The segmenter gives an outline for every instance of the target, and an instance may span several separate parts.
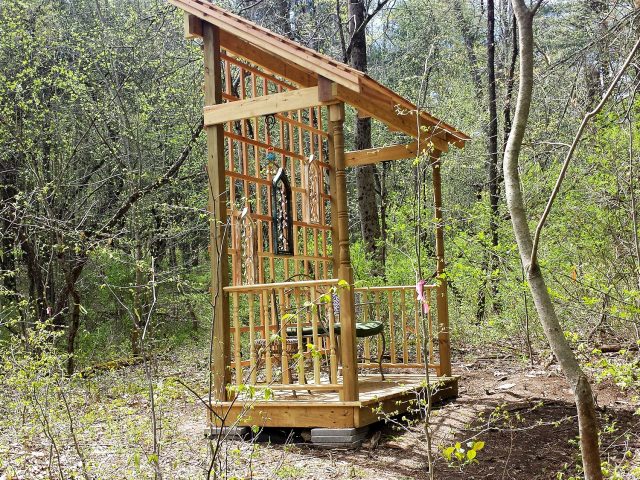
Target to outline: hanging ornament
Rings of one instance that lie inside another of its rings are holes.
[[[266,143],[270,145],[267,150],[265,158],[267,175],[268,174],[273,176],[277,171],[279,167],[277,164],[276,159],[277,158],[273,146],[271,146],[271,129],[275,126],[276,120],[275,115],[265,115],[265,123],[266,129],[265,133],[266,139]]]

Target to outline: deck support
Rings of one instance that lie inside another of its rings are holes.
[[[436,299],[437,303],[438,337],[439,346],[440,366],[438,373],[441,376],[451,376],[451,366],[449,332],[449,322],[447,288],[447,279],[442,277],[445,272],[444,229],[442,207],[441,168],[440,151],[436,151],[431,154],[432,177],[433,185],[434,205],[436,225],[435,231],[436,243],[436,271],[438,282]]]
[[[353,428],[317,428],[311,429],[311,441],[314,446],[328,448],[359,448],[365,439],[369,431],[369,426],[363,426],[365,427]]]
[[[350,288],[339,288],[341,310],[340,313],[341,333],[340,337],[343,385],[343,401],[357,401],[359,396],[356,350],[355,319],[355,312],[353,282],[353,271],[350,260],[349,244],[346,178],[344,140],[344,103],[329,106],[329,113],[330,129],[333,147],[332,166],[335,170],[335,191],[337,214],[332,213],[332,219],[338,219],[334,229],[338,234],[338,243],[339,257],[338,278],[347,282]]]
[[[230,321],[228,297],[222,290],[228,283],[228,258],[226,237],[227,231],[224,133],[223,124],[213,126],[206,127],[207,141],[207,166],[209,199],[208,206],[210,217],[210,238],[209,251],[211,266],[211,292],[213,309],[212,348],[211,368],[213,376],[213,390],[212,395],[215,400],[227,401],[226,385],[231,381],[230,362]],[[222,103],[222,74],[220,66],[220,45],[218,28],[203,21],[202,27],[204,50],[204,98],[206,106]]]

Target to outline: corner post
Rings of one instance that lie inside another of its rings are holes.
[[[438,337],[440,361],[439,375],[451,376],[451,365],[449,331],[449,321],[447,287],[447,282],[443,275],[445,271],[444,228],[442,208],[441,169],[441,162],[440,158],[441,152],[436,150],[432,153],[431,158],[434,204],[436,226],[435,230],[436,250],[436,270],[438,282],[436,303],[437,307],[438,333]]]
[[[224,137],[223,124],[206,127],[207,141],[207,166],[209,199],[208,206],[210,217],[210,238],[209,251],[211,266],[211,298],[213,306],[212,351],[211,367],[213,376],[213,399],[220,401],[227,401],[226,385],[231,381],[230,362],[230,319],[228,298],[223,289],[228,283],[227,226]],[[222,104],[222,76],[220,58],[219,28],[202,21],[202,28],[204,51],[204,95],[205,105]]]
[[[329,117],[333,149],[332,160],[335,178],[335,192],[331,192],[335,197],[336,212],[332,212],[333,222],[339,238],[333,239],[334,249],[338,246],[339,254],[338,278],[347,282],[350,288],[340,288],[340,296],[341,352],[343,379],[343,401],[357,401],[359,397],[356,350],[355,317],[353,282],[353,272],[350,260],[349,243],[347,198],[344,145],[344,103],[329,106]]]

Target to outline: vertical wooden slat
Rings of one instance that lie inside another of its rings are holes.
[[[367,305],[368,301],[368,295],[367,291],[363,291],[361,295],[361,299],[362,305],[361,307],[363,310],[361,314],[362,318],[365,323],[369,321],[369,306]],[[370,338],[365,336],[364,343],[364,362],[369,365],[371,356],[370,347]]]
[[[314,305],[310,307],[312,311],[311,314],[313,338],[313,345],[316,350],[320,350],[322,347],[319,342],[318,327],[319,318],[318,317],[318,311],[316,307],[317,297],[317,291],[315,287],[310,288],[310,301]],[[318,355],[313,355],[314,378],[315,384],[320,384],[320,359]]]
[[[389,322],[390,340],[390,345],[391,363],[396,363],[397,359],[396,354],[395,324],[394,312],[393,295],[393,291],[389,290],[387,293],[388,313]]]
[[[428,363],[434,363],[433,342],[433,327],[432,323],[431,302],[431,297],[432,289],[428,289],[426,298],[427,300],[428,310],[427,314],[428,330],[427,332],[428,336],[428,344],[429,356]]]
[[[243,383],[243,374],[241,362],[241,328],[239,318],[239,294],[235,291],[233,294],[233,304],[234,334],[234,356],[235,364],[236,384],[239,385]]]
[[[381,315],[381,293],[377,290],[374,295],[375,295],[375,303],[376,319],[385,322]],[[382,346],[383,344],[381,336],[377,336],[377,349],[376,353],[378,358],[386,352],[382,352]],[[382,334],[386,336],[386,331]],[[388,330],[388,324],[387,327]]]
[[[265,350],[264,354],[265,358],[265,366],[266,382],[270,384],[273,380],[272,372],[271,339],[271,324],[269,312],[269,304],[267,291],[263,289],[260,295],[260,314],[263,327],[264,337],[264,346]]]
[[[279,333],[281,337],[282,352],[281,359],[282,376],[284,384],[289,384],[293,381],[290,377],[289,364],[289,355],[287,341],[287,322],[285,321],[286,307],[285,309],[284,289],[279,287],[278,293],[280,309],[281,329]]]
[[[336,384],[338,381],[338,363],[336,349],[336,338],[334,329],[335,321],[335,316],[334,312],[333,301],[329,301],[326,306],[328,311],[329,325],[330,358],[330,379],[331,383]]]
[[[400,300],[401,315],[402,329],[402,335],[403,357],[403,363],[408,364],[408,337],[407,332],[406,297],[406,292],[404,288],[400,290],[401,299]]]
[[[417,298],[414,302],[415,316],[415,325],[416,351],[416,355],[417,363],[422,363],[422,358],[423,356],[421,339],[423,334],[421,322],[421,310],[422,306]]]
[[[302,328],[302,321],[301,314],[299,311],[296,317],[297,338],[298,348],[298,384],[306,383],[305,376],[304,345],[303,343]],[[299,290],[296,287],[295,292],[296,308],[300,310],[301,304],[301,298]]]
[[[257,370],[256,366],[257,360],[255,345],[256,336],[255,335],[255,326],[254,303],[254,294],[249,292],[248,297],[249,319],[249,331],[250,353],[250,381],[252,385],[255,385],[257,378]]]

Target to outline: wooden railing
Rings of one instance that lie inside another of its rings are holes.
[[[328,279],[225,287],[225,291],[229,296],[231,316],[231,358],[232,382],[238,386],[247,385],[260,389],[299,391],[342,391],[342,380],[339,375],[340,347],[335,325],[340,321],[339,312],[345,307],[336,308],[334,302],[341,283],[336,279]],[[414,286],[359,287],[354,289],[356,321],[363,323],[380,320],[384,325],[384,338],[380,335],[358,339],[358,367],[365,369],[379,368],[379,354],[383,354],[382,369],[424,369],[427,365],[439,372],[439,364],[435,361],[433,321],[435,317],[433,296],[437,287],[430,285],[423,288],[428,311],[423,314]]]
[[[233,382],[237,385],[250,385],[256,387],[267,387],[273,390],[332,390],[339,391],[342,387],[338,377],[338,344],[334,329],[336,318],[331,295],[340,287],[337,279],[324,280],[289,282],[226,287],[225,291],[229,296],[231,316],[231,366],[233,373]]]
[[[427,364],[439,374],[440,366],[435,357],[434,346],[435,291],[436,285],[424,285],[424,294],[427,312],[423,314],[423,307],[417,298],[415,286],[391,286],[363,287],[355,289],[356,322],[382,321],[384,325],[385,342],[382,365],[383,369],[424,369]],[[378,368],[378,359],[383,346],[382,337],[378,336],[359,339],[359,368]]]

